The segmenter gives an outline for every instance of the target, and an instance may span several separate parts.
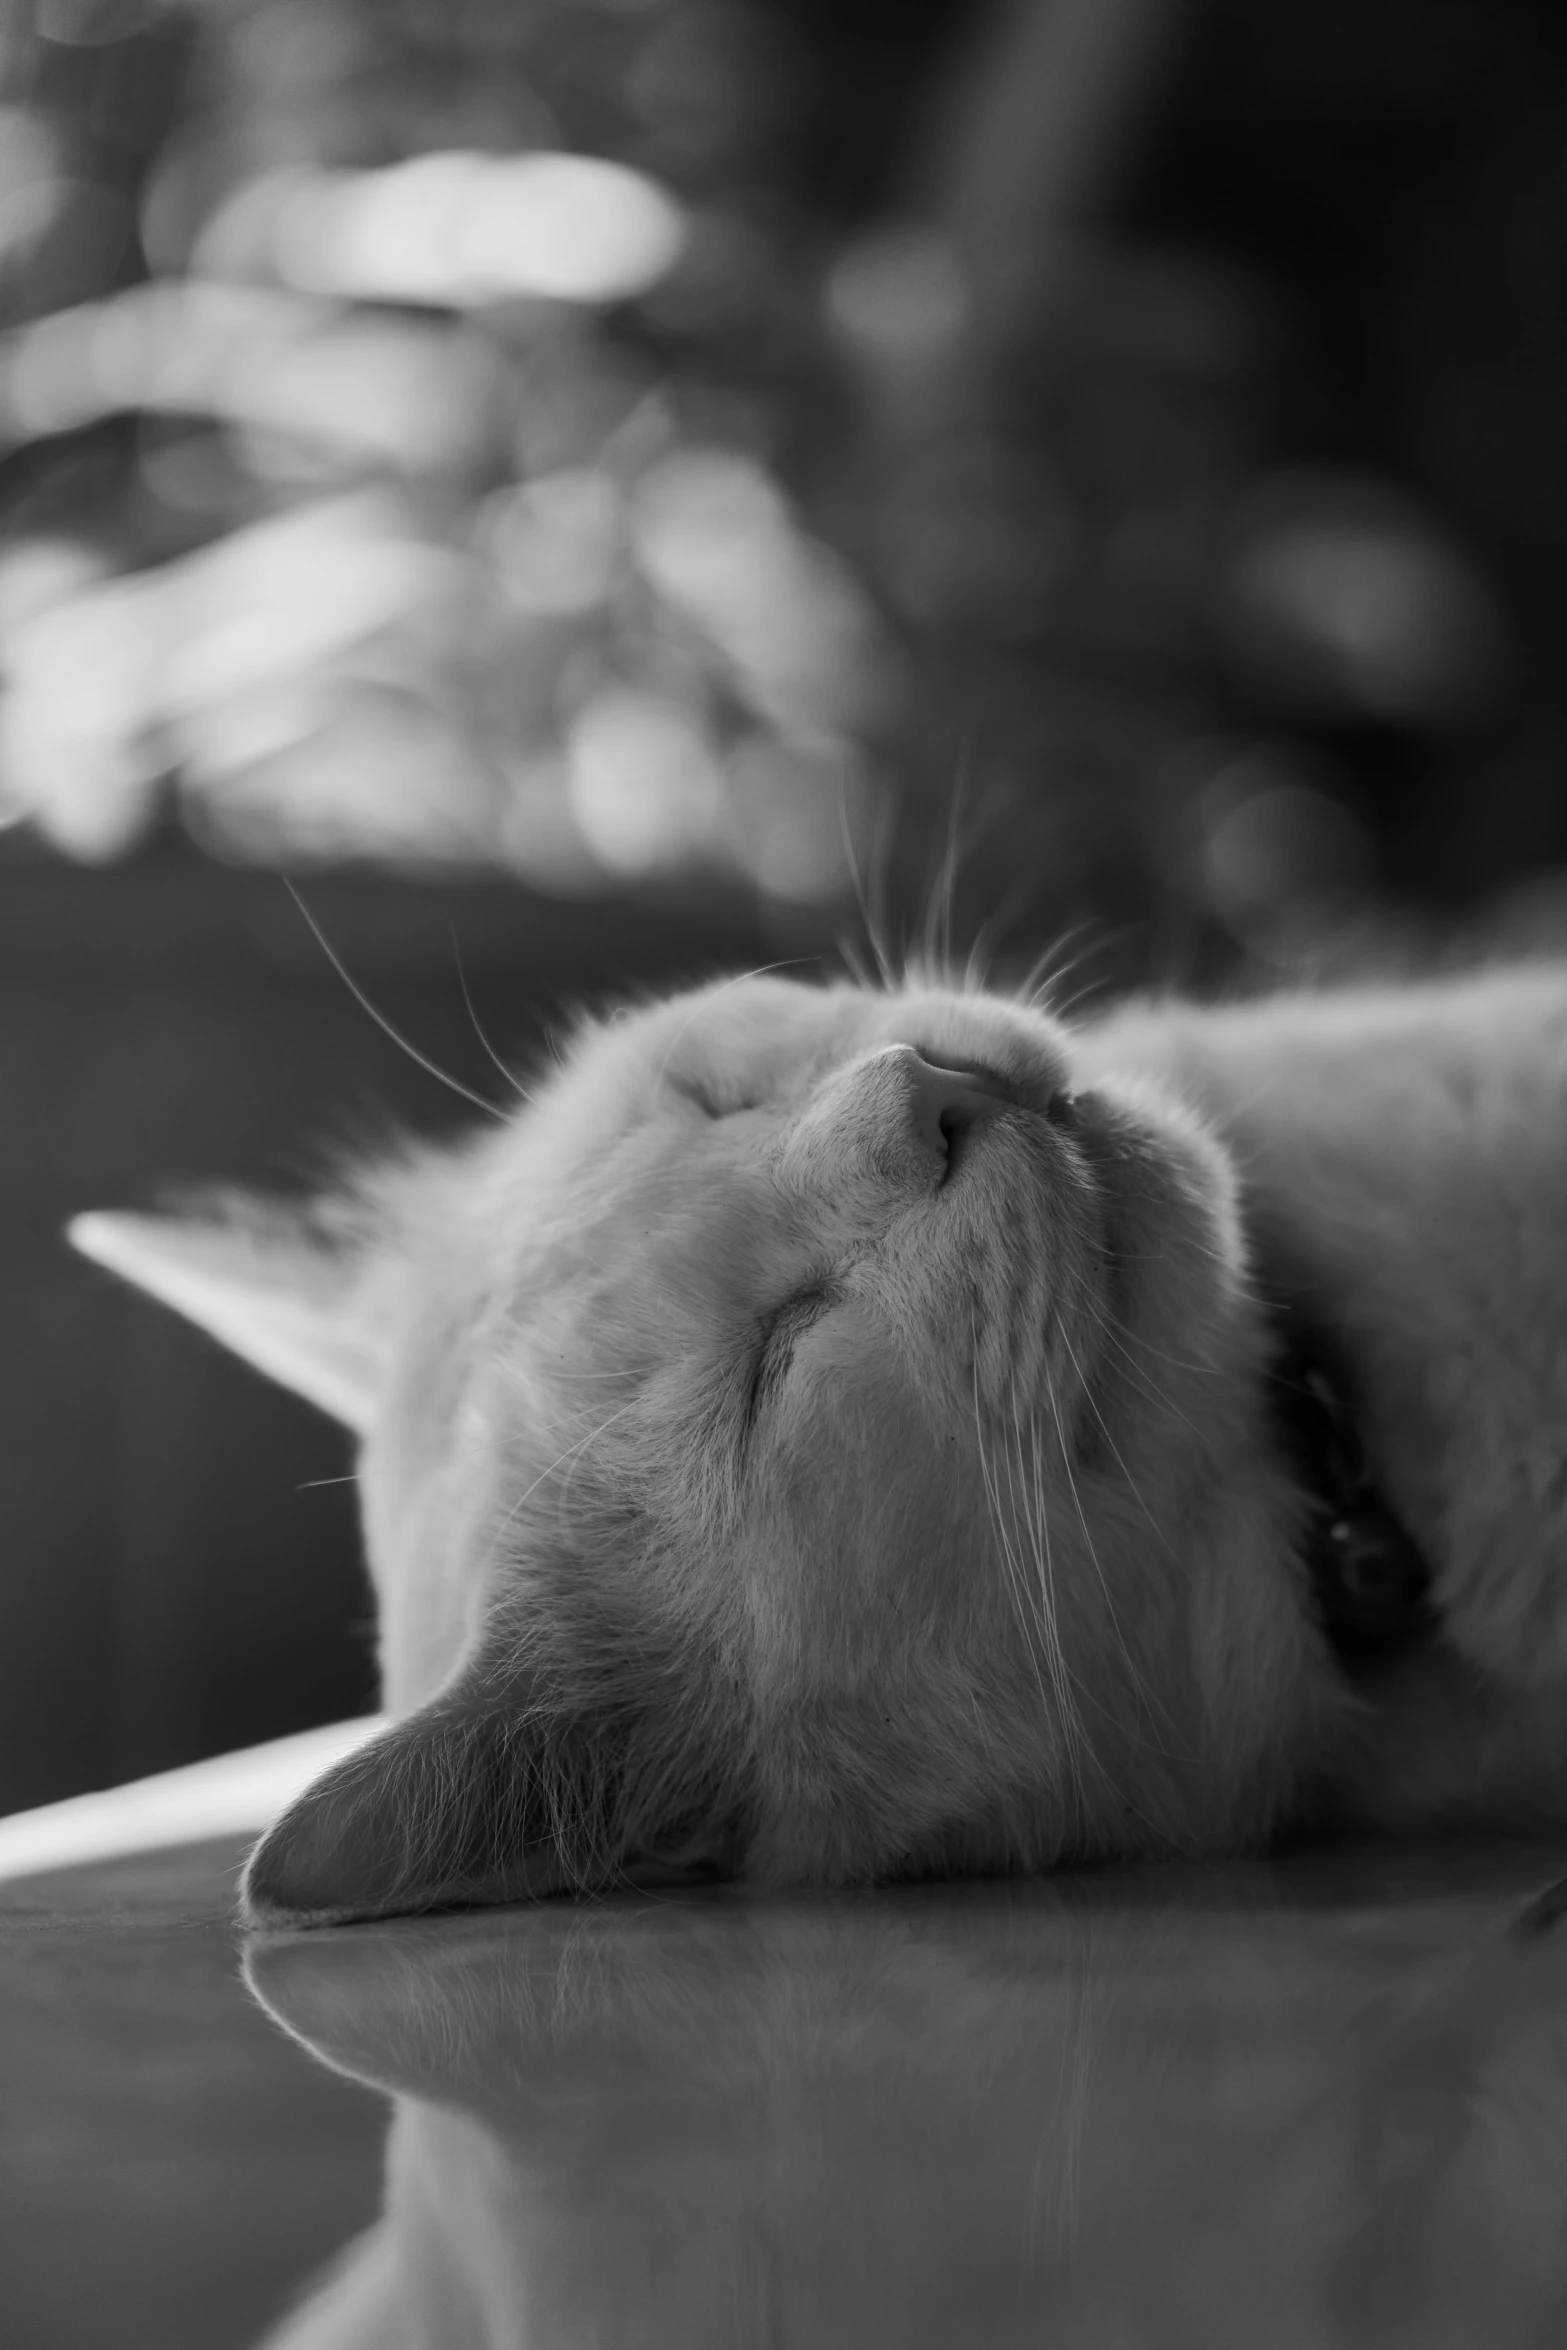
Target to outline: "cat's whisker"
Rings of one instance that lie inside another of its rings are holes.
[[[1020,1619],[1029,1633],[1030,1654],[1047,1718],[1051,1718],[1040,1667],[1041,1654],[1056,1700],[1054,1717],[1071,1751],[1073,1725],[1069,1714],[1060,1704],[1058,1661],[1051,1625],[1036,1584],[1027,1572],[1021,1540],[1009,1449],[1003,1439],[1001,1458],[1007,1474],[1007,1504],[1010,1515],[1003,1537],[1012,1578],[1018,1597]],[[1000,1477],[996,1481],[999,1501]]]
[[[1063,1325],[1058,1333],[1076,1378],[1079,1391],[1120,1471],[1125,1483],[1156,1537],[1172,1558],[1176,1555],[1166,1533],[1154,1517],[1116,1441]],[[1047,1374],[1047,1386],[1069,1483],[1072,1479],[1066,1438],[1054,1389],[1050,1386]],[[1106,1584],[1105,1595],[1108,1602],[1110,1595]]]
[[[990,938],[997,925],[993,917],[986,917],[979,925],[966,957],[960,983],[963,992],[970,995],[983,993],[988,984],[990,968]]]
[[[380,1030],[420,1068],[486,1116],[504,1124],[506,1113],[444,1070],[420,1050],[376,1007],[346,968],[292,880],[283,875],[283,883],[324,954],[356,1002]]]
[[[1021,1533],[1020,1521],[1027,1529],[1034,1570],[1028,1584],[1056,1704],[1056,1714],[1072,1779],[1074,1797],[1081,1800],[1083,1728],[1061,1639],[1055,1591],[1042,1527],[1035,1524],[1029,1512],[1025,1468],[1022,1456],[1022,1427],[1014,1385],[1012,1389],[1013,1412],[1004,1430],[1002,1451],[1014,1535]],[[1016,1482],[1013,1475],[1013,1446],[1016,1450]]]
[[[1071,1465],[1069,1445],[1054,1385],[1047,1375],[1045,1385],[1057,1437],[1064,1474],[1082,1530],[1090,1562],[1104,1598],[1108,1620],[1125,1664],[1135,1697],[1152,1722],[1164,1713],[1164,1709],[1156,1705],[1144,1678],[1131,1654],[1108,1581],[1098,1554],[1078,1484]],[[1155,1531],[1159,1532],[1123,1462],[1121,1462],[1123,1476]],[[1115,1448],[1101,1417],[1100,1424],[1114,1452]],[[1165,1727],[1171,1727],[1166,1716]],[[1171,1549],[1166,1540],[1165,1549]]]
[[[849,976],[857,986],[869,993],[877,984],[874,974],[868,970],[856,944],[848,937],[840,935],[835,941],[836,951]]]
[[[1187,1243],[1193,1256],[1203,1258],[1222,1270],[1227,1279],[1234,1280],[1236,1276],[1232,1255],[1226,1248],[1204,1242],[1192,1234]],[[1157,1252],[1141,1252],[1118,1248],[1115,1261],[1122,1265],[1156,1265],[1164,1261]]]
[[[526,1106],[533,1098],[495,1048],[480,1022],[470,992],[455,931],[451,933],[453,954],[465,1007],[476,1038],[487,1057],[505,1082]]]
[[[849,820],[848,802],[846,794],[840,801],[839,813],[842,844],[856,906],[883,992],[893,995],[898,987],[896,968],[881,935],[882,923],[869,902],[857,847]],[[890,839],[887,819],[878,803],[876,832],[872,844],[872,860],[879,868],[884,865]]]
[[[563,1450],[538,1473],[511,1505],[491,1538],[489,1555],[493,1560],[501,1542],[528,1501],[559,1469],[578,1458],[634,1407],[633,1398],[609,1415],[586,1434]]]
[[[1022,1454],[1022,1425],[1016,1409],[1016,1392],[1013,1388],[1013,1417],[1003,1436],[1003,1449],[1014,1532],[1019,1538],[1026,1532],[1028,1553],[1034,1569],[1030,1587],[1051,1678],[1069,1742],[1073,1740],[1077,1726],[1070,1691],[1066,1684],[1053,1581],[1048,1562],[1048,1536],[1032,1510]],[[1016,1458],[1016,1482],[1013,1475],[1014,1447]]]
[[[1105,1598],[1110,1621],[1136,1691],[1152,1718],[1159,1718],[1172,1733],[1175,1727],[1167,1707],[1156,1702],[1127,1645],[1114,1598],[1091,1537],[1079,1489],[1071,1467],[1067,1439],[1055,1392],[1047,1377],[1047,1389],[1067,1479],[1088,1541],[1090,1557]],[[1112,1433],[1063,1326],[1059,1333],[1083,1395],[1125,1482],[1154,1535],[1173,1563],[1179,1565],[1179,1557],[1165,1530],[1155,1518]],[[1156,1751],[1167,1752],[1161,1745]]]
[[[1047,1598],[1068,1703],[1072,1706],[1079,1741],[1078,1792],[1081,1796],[1081,1757],[1085,1755],[1102,1784],[1109,1785],[1109,1775],[1082,1720],[1081,1707],[1086,1702],[1114,1728],[1114,1718],[1086,1684],[1077,1681],[1070,1672],[1059,1630],[1059,1610],[1055,1582],[1054,1555],[1050,1537],[1040,1425],[1037,1414],[1030,1412],[1027,1423],[1030,1443],[1030,1467],[1037,1517],[1036,1560]],[[1021,1473],[1021,1426],[1019,1436]]]
[[[981,1428],[978,1432],[979,1457],[993,1528],[999,1545],[1004,1578],[1038,1688],[1042,1711],[1048,1711],[1048,1702],[1038,1654],[1037,1626],[1033,1623],[1025,1595],[1026,1584],[1012,1534],[1006,1524],[1001,1505],[999,1477],[985,1455],[983,1433]]]
[[[1030,1533],[1042,1619],[1047,1627],[1052,1678],[1065,1729],[1072,1774],[1074,1799],[1081,1813],[1084,1752],[1095,1759],[1085,1732],[1061,1636],[1048,1523],[1039,1466],[1037,1434],[1031,1419],[1034,1512],[1030,1513],[1022,1452],[1022,1426],[1017,1424],[1019,1482],[1023,1488],[1025,1517]]]
[[[626,1376],[623,1365],[566,1372],[552,1367],[550,1375],[551,1385],[598,1386],[623,1384]],[[527,1367],[513,1361],[502,1349],[492,1356],[492,1366],[497,1374],[527,1395],[533,1395],[536,1377]]]
[[[1140,1332],[1138,1339],[1139,1350],[1151,1358],[1187,1375],[1206,1377],[1222,1376],[1219,1364],[1176,1356],[1156,1346]],[[1117,1345],[1124,1356],[1128,1350],[1116,1331],[1112,1320],[1107,1314],[1102,1320],[1101,1337]]]
[[[967,759],[961,757],[949,801],[946,838],[940,866],[927,898],[923,923],[923,962],[926,973],[937,973],[949,980],[952,964],[953,907],[961,858],[959,835],[967,776]]]
[[[1157,1384],[1107,1321],[1100,1326],[1099,1341],[1119,1355],[1138,1392],[1162,1414],[1167,1414],[1187,1430],[1198,1443],[1204,1442],[1203,1431]],[[1194,1370],[1206,1367],[1188,1366]]]
[[[1044,1568],[1051,1582],[1052,1609],[1055,1603],[1053,1558],[1049,1541],[1048,1522],[1045,1517],[1045,1477],[1040,1423],[1037,1414],[1030,1413],[1029,1424],[1033,1476],[1044,1537]],[[1101,1785],[1112,1793],[1116,1792],[1113,1779],[1096,1746],[1083,1728],[1082,1748]],[[1122,1726],[1109,1707],[1100,1700],[1086,1684],[1078,1684],[1079,1702],[1086,1702],[1114,1732]],[[1099,1571],[1086,1520],[1079,1505],[1078,1513],[1095,1567]],[[1080,1772],[1078,1791],[1081,1800],[1082,1790]],[[1067,1669],[1063,1651],[1063,1673]]]
[[[1175,1356],[1155,1345],[1139,1330],[1135,1353],[1108,1307],[1101,1300],[1094,1303],[1096,1342],[1113,1350],[1139,1383],[1141,1394],[1161,1408],[1175,1409],[1163,1389],[1158,1386],[1142,1360],[1144,1356],[1191,1377],[1221,1376],[1220,1365]]]
[[[978,1334],[976,1321],[973,1327],[973,1395],[977,1453],[991,1521],[1000,1551],[1003,1575],[1038,1689],[1041,1709],[1048,1717],[1048,1700],[1040,1665],[1035,1628],[1031,1628],[1030,1611],[1025,1600],[1025,1580],[1002,1512],[999,1479],[986,1452],[983,1415],[978,1383]]]
[[[1064,954],[1070,943],[1090,926],[1080,921],[1054,937],[1036,957],[1010,991],[1012,999],[1028,1009],[1055,1009],[1048,993],[1056,976],[1073,968],[1072,964],[1060,965],[1057,959]]]
[[[1060,992],[1063,982],[1121,940],[1135,935],[1130,924],[1107,928],[1096,919],[1087,918],[1071,925],[1061,932],[1035,961],[1012,995],[1028,1009],[1042,1009],[1058,1020],[1067,1020],[1105,984],[1091,973],[1078,988],[1064,995]],[[1076,953],[1066,951],[1082,940]]]

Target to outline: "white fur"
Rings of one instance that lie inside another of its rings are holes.
[[[251,1911],[311,1920],[481,1899],[712,1860],[760,1882],[849,1881],[1110,1855],[1245,1849],[1315,1807],[1409,1820],[1567,1815],[1564,1409],[1567,1391],[1567,977],[1543,972],[1221,1010],[1142,1005],[1075,1032],[1030,1007],[980,994],[738,981],[593,1025],[529,1107],[461,1149],[402,1160],[269,1259],[246,1222],[222,1280],[220,1241],[201,1235],[202,1295],[157,1270],[156,1233],[98,1253],[325,1403],[329,1381],[279,1354],[280,1293],[331,1299],[322,1359],[354,1362],[368,1541],[393,1730],[296,1805],[252,1864]],[[1371,1701],[1346,1691],[1318,1635],[1295,1545],[1300,1509],[1263,1406],[1269,1333],[1248,1281],[1249,1231],[1287,1259],[1349,1351],[1376,1473],[1433,1561],[1444,1640]],[[946,1158],[918,1090],[924,1063],[991,1072],[998,1097]]]

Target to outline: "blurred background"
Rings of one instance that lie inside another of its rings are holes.
[[[455,1109],[354,1001],[283,885],[291,876],[341,961],[382,1012],[463,1084],[491,1091],[583,1002],[736,964],[975,949],[1001,980],[1055,954],[1068,997],[1149,980],[1213,986],[1567,939],[1567,14],[1544,0],[500,0],[496,0],[3,0],[0,35],[0,1051],[11,1143],[1,1158],[0,1811],[357,1710],[374,1697],[345,1444],[325,1425],[62,1255],[57,1228],[79,1206],[146,1203],[168,1177],[306,1182],[328,1152]]]

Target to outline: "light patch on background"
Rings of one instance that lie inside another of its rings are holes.
[[[574,467],[546,475],[492,498],[481,516],[478,536],[492,558],[511,602],[523,612],[547,617],[587,612],[606,601],[617,586],[623,566],[624,532],[623,502],[616,484],[603,472]]]
[[[619,299],[665,272],[685,246],[684,216],[642,175],[581,156],[430,154],[382,171],[290,170],[245,185],[197,240],[196,273],[72,305],[0,337],[0,432],[14,441],[72,432],[114,413],[171,418],[206,436],[195,456],[223,494],[243,475],[300,504],[171,564],[112,578],[83,550],[62,570],[41,553],[11,574],[0,710],[0,821],[27,815],[56,849],[98,863],[131,851],[174,793],[190,828],[216,854],[249,861],[367,857],[406,867],[497,864],[566,891],[690,870],[727,871],[784,903],[824,904],[846,894],[845,808],[861,787],[847,736],[880,694],[888,653],[872,611],[836,558],[801,529],[773,476],[751,456],[708,446],[669,456],[670,419],[644,400],[639,438],[614,417],[579,435],[580,461],[550,463],[492,495],[460,534],[476,559],[432,543],[395,494],[322,498],[321,487],[366,469],[461,485],[504,454],[512,364],[485,322],[343,309],[344,295],[456,304],[520,292],[585,302]],[[480,643],[508,661],[506,692],[475,709],[458,672]],[[152,491],[189,453],[153,438],[141,468]],[[610,629],[620,659],[591,658],[559,625]]]
[[[64,184],[57,174],[57,145],[49,126],[39,115],[21,106],[0,106],[0,260],[11,265],[24,258],[55,222],[63,206]]]
[[[651,581],[729,659],[737,683],[759,713],[787,727],[828,731],[862,711],[875,664],[874,624],[868,608],[837,561],[796,529],[777,487],[757,464],[738,455],[710,450],[682,452],[650,468],[635,498],[633,529],[638,554]]]
[[[410,472],[441,471],[471,460],[499,406],[500,362],[493,351],[466,331],[406,320],[341,317],[321,302],[264,288],[164,282],[66,310],[0,340],[0,431],[13,440],[70,431],[117,411],[210,415],[251,431],[293,436],[351,462],[393,463]]]
[[[185,756],[191,790],[230,772],[235,735],[213,714],[234,710],[240,738],[267,696],[277,696],[280,721],[309,694],[309,679],[387,629],[425,617],[460,590],[468,573],[459,559],[412,536],[396,501],[368,495],[321,502],[237,532],[204,552],[144,573],[91,581],[21,614],[0,645],[0,787],[11,810],[29,814],[46,837],[72,855],[99,862],[124,852],[151,820],[156,782],[174,757]],[[397,837],[396,781],[389,771],[383,794],[382,829]]]
[[[155,14],[158,0],[36,0],[36,24],[39,35],[49,42],[72,47],[94,47],[124,40],[140,29]]]
[[[830,272],[825,289],[826,314],[839,335],[879,368],[921,370],[947,357],[970,324],[971,296],[953,241],[928,227],[888,225],[856,240],[844,250]]]
[[[4,680],[0,695],[0,791],[10,814],[29,817],[50,844],[82,862],[105,863],[132,847],[151,821],[164,753],[147,734],[148,694],[164,656],[168,633],[155,589],[136,578],[99,580],[33,611],[9,632],[0,651]]]
[[[159,694],[167,709],[177,710],[260,689],[331,659],[353,645],[459,589],[465,575],[459,559],[408,534],[395,503],[372,496],[323,502],[243,530],[162,575],[173,601],[173,636]]]
[[[244,372],[258,355],[299,330],[307,317],[301,305],[284,296],[260,291],[159,284],[130,289],[105,301],[69,307],[0,339],[0,407],[9,436],[23,438],[70,431],[121,408],[221,409],[223,380],[232,371]]]
[[[569,810],[593,853],[610,872],[630,878],[667,871],[712,855],[720,841],[724,806],[724,778],[701,721],[687,707],[642,688],[614,687],[597,694],[578,715],[567,736]]]
[[[203,773],[193,755],[185,760],[184,787],[192,830],[205,845],[233,861],[268,864],[323,863],[378,858],[412,871],[479,867],[494,858],[494,784],[434,708],[415,697],[362,688],[339,693],[321,722],[271,755]],[[200,742],[182,729],[183,743],[194,753]]]
[[[218,701],[187,708],[172,725],[175,748],[197,777],[210,782],[278,758],[327,726],[333,711],[332,682],[318,675],[274,680],[252,691],[241,687]]]
[[[681,209],[647,176],[605,159],[540,151],[516,156],[437,151],[380,170],[294,172],[249,185],[219,211],[196,244],[193,268],[222,276],[265,266],[287,286],[331,296],[463,307],[523,296],[595,305],[629,299],[665,277],[685,248],[686,228]]]
[[[1235,523],[1227,589],[1235,647],[1272,682],[1283,686],[1303,705],[1363,713],[1391,723],[1438,728],[1472,723],[1500,693],[1513,655],[1506,617],[1484,577],[1413,502],[1378,480],[1305,469],[1265,481],[1249,494]]]
[[[496,843],[501,862],[539,888],[568,897],[594,896],[602,889],[603,868],[591,850],[571,806],[571,772],[567,759],[559,753],[530,756],[514,752],[502,755],[504,790],[498,805]]]
[[[851,886],[855,844],[865,830],[872,790],[847,744],[811,755],[759,735],[739,745],[729,761],[726,830],[737,862],[766,895],[797,905],[831,904],[843,898]]]
[[[1375,847],[1364,822],[1324,784],[1313,762],[1286,746],[1260,744],[1236,751],[1217,766],[1198,803],[1206,825],[1201,854],[1201,894],[1233,934],[1267,960],[1289,955],[1295,943],[1327,937],[1359,911],[1375,882]]]
[[[5,1882],[136,1852],[158,1850],[222,1836],[259,1833],[323,1771],[385,1727],[384,1716],[370,1716],[317,1728],[100,1791],[84,1794],[0,1820],[0,1880]]]
[[[43,238],[59,217],[67,198],[68,184],[58,179],[39,179],[0,192],[0,257],[13,264]]]
[[[27,622],[78,593],[104,574],[106,567],[103,557],[76,539],[38,536],[19,540],[0,553],[0,655],[14,634]]]

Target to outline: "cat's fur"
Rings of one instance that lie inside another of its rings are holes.
[[[391,1730],[323,1778],[261,1843],[246,1880],[252,1917],[321,1922],[716,1866],[766,1884],[1046,1866],[1083,1857],[1247,1850],[1302,1817],[1524,1825],[1567,1814],[1567,971],[1524,970],[1380,992],[1292,996],[1230,1009],[1143,1004],[1073,1028],[1028,1005],[981,993],[743,979],[589,1025],[530,1103],[460,1147],[412,1153],[306,1215],[241,1210],[201,1223],[86,1217],[78,1242],[355,1427]],[[1354,1687],[1324,1643],[1300,1554],[1305,1505],[1267,1403],[1274,1333],[1258,1287],[1259,1251],[1330,1326],[1349,1366],[1373,1473],[1430,1562],[1438,1636]]]

